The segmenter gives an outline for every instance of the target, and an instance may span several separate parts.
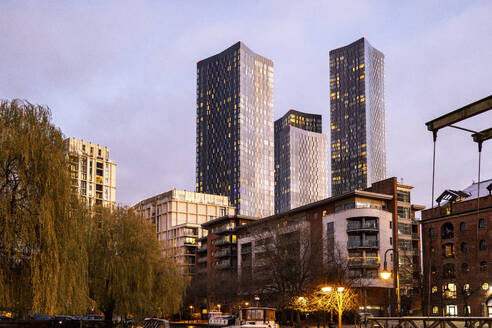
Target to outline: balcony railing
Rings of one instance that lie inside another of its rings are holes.
[[[207,245],[204,245],[202,246],[197,249],[197,253],[202,253],[207,251]]]
[[[412,233],[412,239],[415,240],[419,240],[420,238],[419,234],[417,233]]]
[[[229,240],[225,239],[218,239],[220,240],[216,240],[215,245],[218,246],[229,244],[232,243]]]
[[[220,263],[216,265],[216,268],[219,270],[231,268],[232,266],[230,262],[231,261],[226,261],[222,262],[218,262]]]
[[[348,241],[347,246],[349,248],[378,248],[379,246],[378,240],[366,240],[360,241],[362,240],[359,240],[355,241]]]
[[[379,258],[375,257],[376,258],[366,258],[359,257],[355,258],[349,258],[348,261],[348,265],[351,266],[366,267],[370,267],[379,266],[380,262],[379,263]]]
[[[375,222],[366,223],[368,222],[364,223],[348,223],[347,226],[347,231],[368,230],[378,230],[378,224]]]
[[[198,258],[197,261],[198,264],[206,263],[207,261],[207,257],[200,257],[202,258]]]
[[[232,253],[230,248],[226,248],[215,252],[214,256],[215,258],[219,258],[223,257],[230,256]]]

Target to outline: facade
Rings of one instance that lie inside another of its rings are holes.
[[[72,181],[72,188],[89,207],[96,205],[100,205],[105,207],[114,208],[116,200],[116,164],[110,160],[110,152],[108,147],[102,146],[74,138],[67,138],[65,141],[67,145],[67,153]]]
[[[289,250],[283,256],[291,257],[299,270],[322,270],[308,273],[311,275],[317,275],[323,280],[332,265],[346,266],[346,278],[354,281],[354,287],[362,289],[364,297],[360,310],[383,315],[388,302],[388,290],[393,288],[393,278],[386,281],[379,279],[378,272],[384,268],[382,257],[387,249],[391,248],[392,230],[391,223],[393,214],[386,209],[393,197],[383,194],[357,190],[346,194],[329,198],[268,217],[242,227],[238,238],[238,274],[244,286],[256,286],[255,292],[261,295],[261,289],[270,290],[273,283],[270,272],[275,264],[272,254],[279,248]],[[392,269],[392,262],[388,258],[388,269]],[[382,300],[386,305],[381,304]]]
[[[295,110],[291,110],[274,123],[275,133],[275,213],[281,213],[297,207],[323,199],[328,197],[328,136],[322,133],[322,120],[321,115],[303,113]]]
[[[349,45],[330,51],[330,89],[331,173],[332,195],[339,195],[357,189],[363,189],[375,182],[386,178],[385,114],[384,91],[384,54],[371,46],[364,37]]]
[[[273,61],[254,53],[240,41],[224,51],[197,63],[197,121],[196,146],[197,150],[196,165],[196,191],[212,194],[228,196],[230,202],[236,209],[236,214],[257,217],[270,216],[274,211],[274,177],[273,98]]]
[[[399,281],[394,283],[395,289],[398,285],[401,301],[401,314],[413,314],[422,311],[422,305],[420,301],[422,294],[421,286],[422,282],[421,271],[421,262],[420,233],[419,224],[415,217],[416,212],[423,210],[424,206],[411,203],[411,191],[414,187],[398,182],[395,177],[374,183],[370,187],[365,190],[382,193],[392,196],[393,200],[388,203],[388,209],[392,214],[393,219],[392,224],[393,229],[392,244],[393,248],[392,257],[398,259],[398,269]]]
[[[492,317],[492,253],[490,252],[492,227],[492,179],[480,183],[480,194],[477,182],[462,191],[446,190],[437,198],[438,206],[422,212],[423,261],[424,293],[424,313],[437,316],[483,316]]]
[[[196,250],[198,246],[197,239],[203,236],[201,224],[225,215],[232,215],[235,209],[229,205],[228,198],[224,196],[213,195],[173,189],[173,190],[145,199],[134,205],[134,209],[142,216],[152,221],[155,226],[158,239],[161,243],[163,248],[164,254],[174,257],[183,275],[190,275],[194,273],[195,259]]]
[[[199,239],[200,246],[197,250],[197,256],[196,273],[198,280],[208,282],[204,287],[207,291],[207,299],[214,304],[223,304],[227,307],[228,301],[236,296],[238,286],[237,281],[237,232],[240,227],[257,219],[255,218],[236,215],[232,216],[224,216],[202,224],[202,228],[207,231],[206,236]]]

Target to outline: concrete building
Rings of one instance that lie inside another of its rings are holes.
[[[256,217],[264,217],[274,213],[274,159],[273,116],[273,61],[252,52],[243,42],[238,42],[222,52],[197,63],[197,122],[196,145],[196,192],[229,196],[230,203],[236,208],[236,214]]]
[[[323,199],[328,197],[328,136],[322,133],[322,120],[321,115],[303,113],[295,110],[290,110],[281,118],[274,123],[275,135],[275,214],[280,213],[310,203]]]
[[[331,173],[332,195],[336,196],[357,189],[363,189],[375,182],[386,178],[385,114],[384,85],[384,54],[371,46],[364,37],[349,45],[330,51],[330,89]]]
[[[424,285],[424,313],[429,315],[442,316],[483,316],[492,317],[492,253],[490,252],[492,227],[492,179],[480,183],[480,190],[477,182],[462,190],[446,190],[437,198],[438,206],[422,212],[423,269]]]
[[[174,257],[183,275],[190,275],[194,273],[195,259],[196,250],[198,246],[197,239],[204,236],[201,225],[206,222],[221,217],[234,214],[234,207],[230,206],[227,196],[213,195],[173,189],[173,190],[148,198],[134,205],[134,209],[142,216],[152,221],[155,226],[158,239],[162,244],[163,250],[165,254]]]
[[[114,208],[116,200],[116,164],[110,160],[110,151],[108,147],[102,146],[74,138],[68,138],[65,140],[67,147],[67,154],[72,182],[72,188],[88,206],[99,205],[111,208]]]

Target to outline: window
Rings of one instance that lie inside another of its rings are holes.
[[[480,240],[479,245],[479,249],[481,250],[485,250],[487,249],[487,245],[485,240]]]
[[[484,229],[486,227],[486,223],[484,218],[480,218],[478,223],[478,227],[481,229]]]
[[[452,224],[453,223],[448,222],[446,223],[444,223],[441,227],[441,239],[447,239],[454,238],[454,228]]]
[[[439,307],[437,306],[433,306],[432,311],[433,314],[438,314],[439,312]]]
[[[411,224],[399,223],[398,226],[398,233],[400,234],[411,235],[412,231]]]
[[[446,316],[456,316],[458,315],[457,310],[457,305],[446,305]]]
[[[456,289],[456,285],[453,283],[449,283],[443,286],[443,294],[445,298],[452,299],[456,299],[456,294],[457,296]]]
[[[482,261],[481,263],[480,261],[480,271],[485,272],[487,271],[487,263],[486,261]]]
[[[329,222],[327,225],[327,232],[330,233],[334,233],[334,222]]]
[[[438,289],[436,285],[435,285],[433,286],[432,287],[432,294],[433,294],[437,293]]]
[[[487,282],[483,282],[481,286],[483,290],[488,290],[489,288],[489,286]]]
[[[434,228],[430,228],[429,231],[429,237],[433,237],[435,233],[435,232]]]
[[[460,248],[462,253],[465,254],[468,252],[468,247],[467,243],[461,243],[461,244]]]
[[[455,271],[454,264],[450,263],[448,263],[443,265],[443,277],[446,278],[455,278]]]
[[[452,243],[447,243],[442,246],[443,252],[443,256],[447,258],[454,257],[455,253],[454,246]]]
[[[464,284],[463,289],[463,291],[465,295],[470,295],[470,285],[471,284],[468,283]]]
[[[471,313],[471,309],[470,305],[464,305],[463,308],[463,314],[466,315],[470,315]]]
[[[410,218],[410,209],[406,207],[397,206],[397,213],[400,218]]]
[[[464,273],[465,273],[469,272],[469,268],[467,263],[462,263],[461,267],[461,271]]]
[[[461,222],[460,225],[460,231],[462,232],[466,231],[467,226],[465,222]]]
[[[410,202],[410,192],[408,191],[397,190],[397,200],[399,201],[406,202]]]

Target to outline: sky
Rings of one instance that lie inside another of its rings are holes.
[[[432,177],[432,134],[426,130],[425,122],[492,94],[492,19],[492,1],[253,1],[124,1],[22,1],[4,0],[0,2],[0,99],[19,98],[50,107],[54,123],[64,134],[109,147],[112,160],[117,163],[117,203],[132,205],[143,199],[174,188],[194,190],[195,180],[196,62],[223,50],[240,40],[257,53],[273,60],[275,69],[274,98],[275,119],[292,109],[323,115],[323,131],[329,134],[329,51],[364,37],[376,48],[385,54],[385,77],[387,174],[415,187],[411,202],[431,206]],[[450,128],[438,132],[436,152],[436,197],[445,189],[463,189],[478,179],[478,148],[468,133]],[[492,141],[483,143],[481,180],[492,178]],[[487,113],[459,124],[475,131],[492,127],[492,113]]]

